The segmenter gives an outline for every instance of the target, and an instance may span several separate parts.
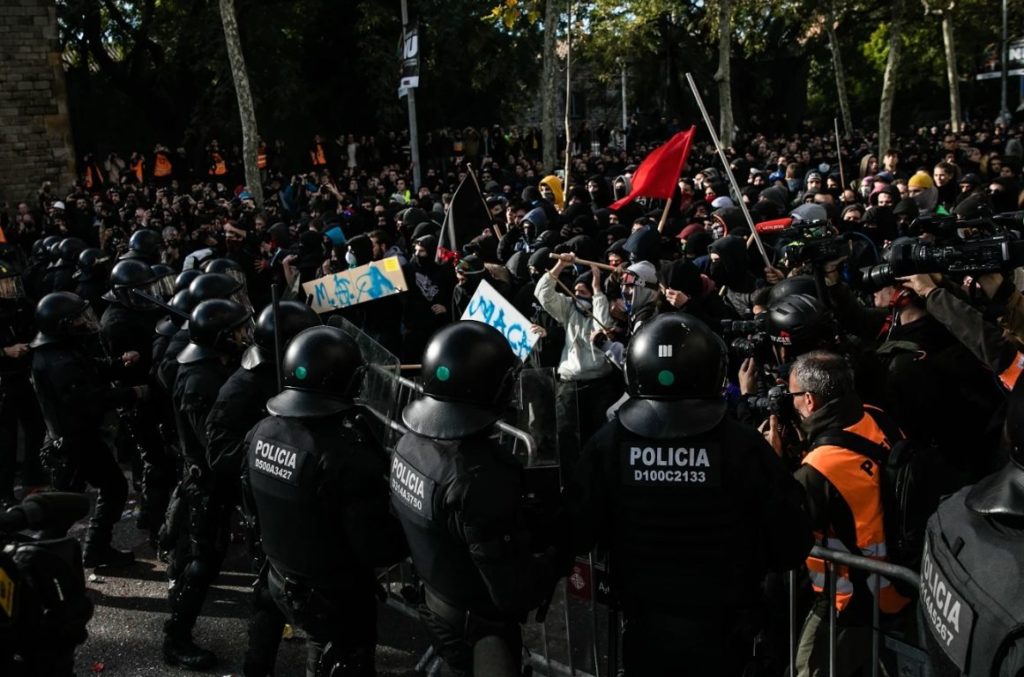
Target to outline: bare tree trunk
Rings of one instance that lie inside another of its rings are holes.
[[[257,162],[258,135],[255,112],[246,68],[243,55],[233,0],[218,0],[228,54],[238,102],[243,140],[243,155],[246,185],[258,206],[263,204],[262,183]]]
[[[836,20],[834,4],[829,1],[826,11],[825,22],[834,66],[838,98],[845,137],[849,138],[852,134],[853,126],[845,80],[845,73],[836,31]]]
[[[568,2],[568,16],[566,40],[567,49],[566,54],[566,82],[565,115],[564,122],[566,138],[565,155],[565,177],[563,183],[563,193],[566,197],[565,201],[567,202],[569,188],[572,158],[572,133],[570,117],[572,84],[571,71],[572,61],[572,29],[573,13],[572,0]]]
[[[719,63],[714,79],[718,85],[720,109],[720,140],[723,148],[727,148],[733,144],[734,138],[734,124],[731,91],[731,70],[730,66],[731,46],[731,28],[732,0],[719,0]]]
[[[557,0],[546,0],[544,24],[542,87],[542,129],[543,163],[546,171],[553,170],[557,165],[557,140],[556,127],[557,105],[557,71],[556,38],[559,16]]]
[[[882,91],[880,101],[879,122],[878,157],[881,158],[890,147],[891,137],[892,114],[898,70],[900,65],[901,53],[902,21],[897,7],[894,12],[893,20],[889,28],[889,52],[884,73]]]
[[[953,21],[954,23],[953,10],[956,4],[951,2],[942,15],[942,28],[946,60],[946,69],[949,89],[951,127],[953,132],[960,132],[961,124],[960,112],[961,107],[954,30]]]

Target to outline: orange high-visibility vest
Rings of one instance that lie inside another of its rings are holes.
[[[1018,351],[1010,365],[999,375],[999,380],[1008,391],[1012,391],[1024,368],[1024,353]]]
[[[172,172],[172,164],[166,154],[162,152],[155,153],[154,164],[154,177],[159,178],[164,178],[170,176]]]
[[[87,189],[92,189],[99,186],[99,185],[103,180],[102,174],[99,169],[90,165],[86,167],[86,173],[84,181],[84,184]]]
[[[209,172],[210,175],[219,176],[225,175],[227,172],[226,163],[219,152],[211,152],[211,166]]]
[[[318,143],[310,152],[312,163],[314,167],[321,167],[326,166],[327,162],[325,153],[322,144]]]
[[[856,546],[861,556],[884,561],[887,556],[880,481],[880,467],[863,455],[838,446],[824,445],[812,450],[802,461],[816,469],[836,488],[849,507],[855,523]],[[910,602],[897,592],[888,579],[879,576],[879,589],[872,588],[872,593],[878,595],[880,608],[884,613],[897,613]],[[893,446],[871,415],[865,412],[860,421],[844,430],[870,440],[888,450]],[[833,565],[833,573],[836,577],[836,607],[838,611],[844,610],[852,598],[853,587],[847,566]],[[820,593],[825,591],[825,562],[809,556],[806,561],[815,591]],[[828,534],[814,533],[817,542],[831,549],[850,552],[830,529]]]
[[[140,184],[144,182],[144,160],[140,158],[137,162],[131,165],[131,169]]]

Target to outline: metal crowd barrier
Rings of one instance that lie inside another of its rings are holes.
[[[552,608],[561,607],[561,613],[549,613],[545,622],[525,624],[523,665],[531,667],[534,674],[550,677],[615,677],[619,676],[621,625],[618,610],[610,602],[604,568],[591,557],[577,559],[577,569],[558,586]],[[407,430],[399,420],[402,409],[424,389],[418,382],[401,375],[397,360],[385,352],[380,360],[371,360],[361,402],[380,424],[384,443],[390,450]],[[920,575],[907,568],[841,551],[815,546],[810,555],[825,561],[826,587],[829,598],[828,631],[828,676],[837,677],[836,648],[838,632],[835,604],[836,592],[835,565],[868,572],[870,589],[878,591],[881,577],[903,581],[917,589]],[[879,676],[883,645],[895,655],[900,677],[928,677],[927,657],[921,637],[917,637],[917,646],[884,633],[880,622],[879,597],[875,594],[872,621],[871,676]],[[408,616],[418,619],[417,606],[418,582],[410,563],[403,563],[381,571],[379,580],[386,592],[386,605]],[[495,425],[499,433],[513,440],[514,452],[525,461],[527,467],[546,464],[532,434],[505,421]],[[787,572],[789,639],[789,676],[795,677],[797,650],[803,619],[797,617],[798,571]],[[441,659],[431,647],[421,658],[416,673],[433,677],[441,672]],[[565,635],[553,637],[559,631],[560,624]]]

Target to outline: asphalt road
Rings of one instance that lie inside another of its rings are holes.
[[[194,634],[198,644],[218,654],[219,662],[215,668],[199,673],[166,666],[161,659],[162,627],[168,613],[165,565],[158,561],[143,532],[136,529],[134,517],[127,517],[117,525],[114,544],[121,549],[131,548],[138,559],[134,566],[120,570],[104,569],[86,571],[88,593],[95,606],[94,616],[88,627],[89,637],[76,653],[76,671],[79,676],[132,677],[147,675],[178,676],[201,674],[218,675],[240,674],[247,640],[246,624],[250,612],[248,563],[243,543],[232,544],[224,569],[210,593]],[[415,675],[415,665],[430,643],[417,622],[392,609],[381,607],[378,621],[379,643],[377,654],[378,676],[394,677]],[[294,638],[282,642],[277,663],[276,677],[305,677],[305,641],[299,631]],[[71,535],[80,535],[86,525],[80,524],[72,528]]]

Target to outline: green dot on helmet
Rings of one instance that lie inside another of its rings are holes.
[[[667,370],[661,370],[658,375],[658,380],[661,385],[666,386],[670,386],[674,383],[675,377],[671,371]]]
[[[304,380],[307,377],[308,373],[307,369],[303,365],[296,368],[294,373],[296,378],[300,380]]]
[[[438,380],[443,382],[448,380],[450,377],[450,370],[445,366],[439,366],[435,371],[435,375]]]

